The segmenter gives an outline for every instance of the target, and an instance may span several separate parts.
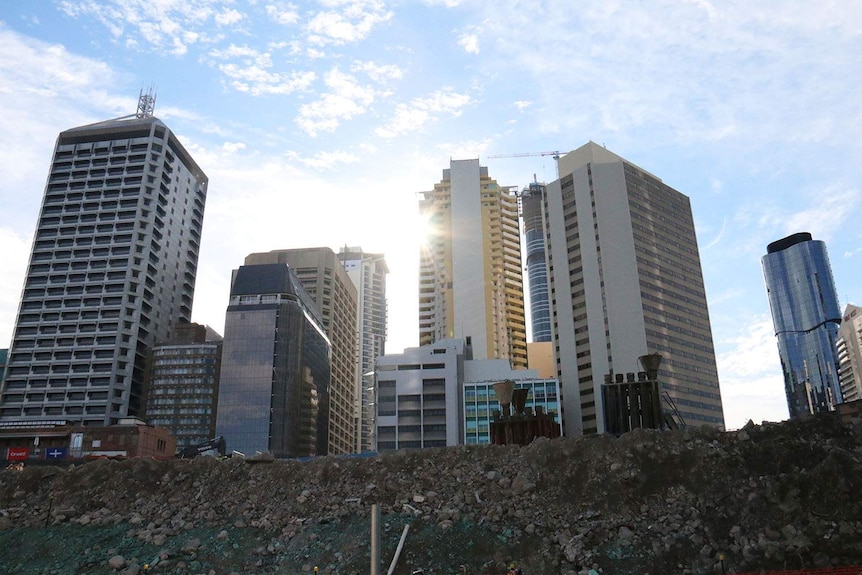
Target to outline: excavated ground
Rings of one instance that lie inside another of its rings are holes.
[[[655,431],[642,429],[617,438],[605,436],[537,441],[526,447],[477,446],[406,451],[369,458],[319,458],[306,462],[290,461],[252,464],[235,459],[97,461],[66,467],[33,466],[0,472],[0,573],[28,575],[71,574],[175,574],[314,573],[362,574],[369,573],[371,506],[378,503],[381,513],[381,556],[384,574],[407,524],[409,529],[395,575],[409,575],[420,568],[424,574],[502,574],[512,560],[528,575],[585,573],[591,567],[608,574],[721,573],[730,573],[862,564],[862,422],[846,425],[827,414],[802,421],[747,426],[736,433],[707,430]]]

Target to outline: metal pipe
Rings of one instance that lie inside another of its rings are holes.
[[[404,528],[402,535],[391,563],[387,572],[387,575],[391,575],[393,574],[404,545],[409,529],[410,525],[408,523]]]
[[[370,575],[380,575],[380,512],[378,504],[372,504],[371,517],[371,556]]]

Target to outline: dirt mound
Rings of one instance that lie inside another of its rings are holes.
[[[586,572],[591,566],[612,574],[720,573],[722,558],[726,572],[862,564],[862,424],[847,426],[828,414],[803,421],[748,426],[737,432],[724,433],[706,429],[663,432],[642,429],[617,438],[606,436],[536,441],[528,447],[476,446],[403,452],[370,458],[326,458],[258,464],[208,458],[160,462],[151,460],[100,461],[64,468],[34,466],[0,473],[0,563],[8,574],[141,573],[204,574],[313,572],[351,574],[368,573],[370,561],[370,509],[375,502],[381,509],[383,573],[394,553],[406,524],[410,526],[396,575],[407,575],[420,568],[425,574],[502,573],[512,560],[528,574]]]

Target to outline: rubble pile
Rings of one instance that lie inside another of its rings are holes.
[[[117,573],[128,575],[147,573],[196,574],[293,573],[308,572],[357,574],[369,572],[371,508],[376,503],[381,511],[383,573],[394,555],[405,526],[409,526],[395,574],[502,573],[512,561],[527,574],[584,573],[591,568],[610,574],[746,572],[773,569],[862,565],[862,422],[847,426],[829,414],[797,422],[748,426],[736,432],[695,429],[672,431],[637,430],[617,438],[608,435],[569,439],[539,440],[528,446],[476,446],[406,451],[367,458],[322,457],[305,462],[287,461],[253,464],[237,459],[95,461],[66,468],[32,466],[0,473],[0,563],[7,573]],[[39,555],[50,546],[52,561]]]

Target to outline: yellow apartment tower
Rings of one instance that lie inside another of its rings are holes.
[[[444,170],[442,179],[431,191],[422,193],[420,212],[428,222],[430,231],[421,252],[419,307],[420,345],[427,345],[443,339],[469,339],[474,359],[508,359],[513,368],[527,368],[526,332],[517,195],[515,191],[500,186],[476,160],[450,160],[450,168]]]

